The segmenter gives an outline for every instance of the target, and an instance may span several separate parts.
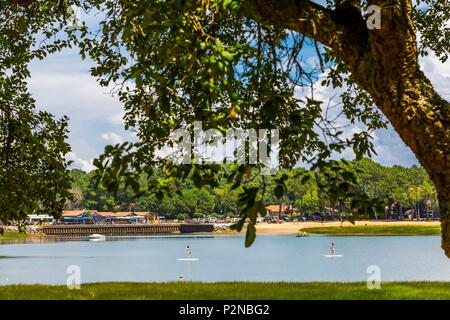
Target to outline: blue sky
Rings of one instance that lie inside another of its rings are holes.
[[[108,89],[100,87],[94,78],[90,76],[89,69],[93,64],[88,61],[82,61],[76,50],[68,49],[51,56],[42,61],[35,61],[30,66],[32,76],[29,82],[29,87],[37,102],[38,108],[48,111],[58,117],[66,115],[70,118],[69,125],[69,142],[72,147],[72,152],[68,155],[69,159],[74,161],[73,167],[89,170],[93,169],[92,160],[102,152],[105,145],[117,143],[133,139],[133,133],[124,131],[122,122],[123,109],[117,97],[111,95]],[[408,166],[418,163],[411,151],[407,148],[390,125],[387,130],[378,130],[374,137],[375,148],[378,154],[374,159],[385,165],[392,165],[396,164]],[[421,59],[421,66],[439,93],[450,102],[450,60],[443,64],[433,54]],[[316,94],[326,101],[333,98],[334,92],[326,88],[321,88],[318,82]],[[349,135],[361,129],[357,125],[348,127],[345,133]],[[354,156],[349,150],[343,153],[344,157],[350,159]]]

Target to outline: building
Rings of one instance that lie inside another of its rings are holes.
[[[94,224],[93,215],[97,211],[76,210],[71,210],[69,211],[63,211],[61,217],[59,221],[59,223],[64,224]]]
[[[58,223],[67,224],[122,224],[149,223],[154,220],[154,215],[149,212],[102,212],[98,211],[74,210],[69,211],[63,211],[61,218]]]
[[[152,222],[154,215],[149,212],[96,212],[93,216],[95,224],[131,224],[142,223],[146,224]]]
[[[294,206],[286,204],[281,204],[281,208],[280,209],[280,204],[272,204],[274,205],[269,205],[265,207],[267,215],[270,217],[287,215],[292,215],[290,214],[297,215],[298,213],[298,209],[292,207]]]
[[[153,222],[157,220],[157,216],[154,214],[150,212],[133,212],[133,214],[137,216],[141,219],[143,219],[144,223],[149,223]]]
[[[50,224],[54,222],[54,218],[52,216],[48,215],[43,215],[45,214],[39,215],[35,214],[31,214],[27,216],[28,222],[29,225],[42,224],[50,223]]]

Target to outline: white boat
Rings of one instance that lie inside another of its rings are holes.
[[[89,236],[89,241],[95,241],[93,242],[100,241],[104,241],[106,240],[106,236],[99,234],[93,234]]]

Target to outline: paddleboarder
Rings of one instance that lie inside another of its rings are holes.
[[[331,253],[331,255],[335,255],[336,248],[335,247],[335,243],[333,243],[335,242],[331,243],[330,249]]]
[[[186,256],[189,260],[191,253],[190,247],[188,244],[186,247],[185,254],[186,252]]]

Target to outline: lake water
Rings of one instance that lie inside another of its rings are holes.
[[[55,284],[66,284],[68,266],[75,265],[80,267],[82,283],[105,281],[176,281],[181,274],[187,280],[214,282],[215,281],[366,281],[368,275],[366,271],[370,265],[380,266],[382,281],[429,280],[441,280],[450,281],[450,260],[446,258],[440,247],[440,237],[429,236],[425,237],[408,236],[398,237],[341,237],[313,236],[301,238],[286,236],[258,235],[255,244],[250,248],[244,248],[244,238],[240,236],[221,236],[194,238],[190,237],[160,237],[106,241],[105,242],[71,241],[19,244],[0,244],[0,284],[32,283]],[[176,258],[184,258],[185,245],[190,245],[193,259],[198,257],[199,261],[180,261]],[[336,243],[336,254],[345,255],[340,258],[326,258],[331,241]]]

